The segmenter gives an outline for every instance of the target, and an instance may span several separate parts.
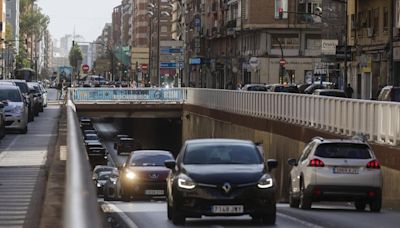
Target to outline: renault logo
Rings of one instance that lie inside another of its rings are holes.
[[[231,189],[231,185],[228,183],[224,183],[224,186],[223,184],[222,189],[226,192],[224,193],[229,193]]]
[[[155,173],[150,174],[148,175],[150,179],[157,179],[159,176],[159,174]]]

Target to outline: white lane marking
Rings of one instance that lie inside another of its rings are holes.
[[[138,228],[138,227],[124,212],[114,205],[110,203],[106,202],[104,202],[104,204],[102,206],[102,209],[106,211],[107,211],[107,208],[104,208],[103,206],[107,205],[108,208],[112,211],[116,212],[128,227],[133,228]]]
[[[19,135],[15,137],[8,146],[1,154],[0,152],[0,160],[4,159],[2,158],[5,157],[7,151],[13,146],[14,146],[14,145],[18,140],[21,136]]]
[[[306,226],[314,228],[322,228],[324,227],[314,224],[310,223],[294,217],[277,212],[277,216],[287,219],[291,220],[297,223],[299,223]]]

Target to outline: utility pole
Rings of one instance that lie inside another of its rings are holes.
[[[161,19],[160,21],[161,9],[161,0],[158,0],[157,7],[157,41],[158,41],[157,44],[157,70],[158,86],[161,87],[161,83],[160,66],[160,27]]]
[[[390,51],[389,54],[389,78],[389,84],[396,85],[396,87],[399,83],[399,81],[396,77],[395,79],[394,70],[394,40],[393,35],[394,37],[395,15],[396,10],[395,7],[395,0],[391,0],[391,6],[390,19],[389,38]]]
[[[347,0],[344,2],[345,8],[345,41],[344,39],[345,44],[344,47],[345,45],[344,66],[344,84],[343,88],[346,88],[348,82],[347,71],[348,68],[347,65],[348,43],[348,0]]]

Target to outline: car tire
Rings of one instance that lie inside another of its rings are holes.
[[[130,200],[130,195],[127,189],[122,186],[121,193],[121,197],[122,201],[129,202]]]
[[[171,215],[171,219],[174,225],[184,225],[185,223],[186,218],[185,217],[182,212],[178,209],[178,207],[174,204],[171,209],[172,209],[171,212],[172,212]]]
[[[382,200],[380,196],[378,197],[375,199],[374,199],[369,203],[370,211],[375,212],[380,212],[381,210],[382,204]]]
[[[299,208],[299,203],[300,205],[299,199],[294,197],[293,194],[292,190],[293,188],[292,189],[291,178],[289,181],[289,206],[292,208]]]
[[[312,203],[310,198],[305,192],[305,190],[304,183],[301,183],[300,195],[299,204],[300,208],[303,209],[311,209]]]
[[[167,216],[168,220],[172,220],[172,208],[169,204],[169,199],[167,199]]]
[[[364,201],[355,201],[355,204],[354,204],[357,211],[364,211],[366,207],[366,202]]]
[[[44,112],[44,109],[42,104],[39,109],[40,112]]]
[[[25,128],[21,129],[20,132],[22,134],[26,134],[28,130],[28,128],[26,125]]]

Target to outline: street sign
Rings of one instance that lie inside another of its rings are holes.
[[[345,47],[343,46],[337,46],[336,51],[336,60],[339,61],[344,61],[346,57],[346,60],[351,61],[352,59],[352,55],[351,48],[352,48],[351,46],[347,46],[347,51],[345,51]]]
[[[89,70],[90,69],[88,65],[87,64],[83,64],[85,65],[82,65],[82,69],[84,73],[87,73]]]
[[[172,54],[183,53],[183,48],[161,48],[160,51],[161,54]]]
[[[279,64],[282,65],[282,66],[287,64],[287,61],[286,60],[282,58],[281,60],[280,58]]]

